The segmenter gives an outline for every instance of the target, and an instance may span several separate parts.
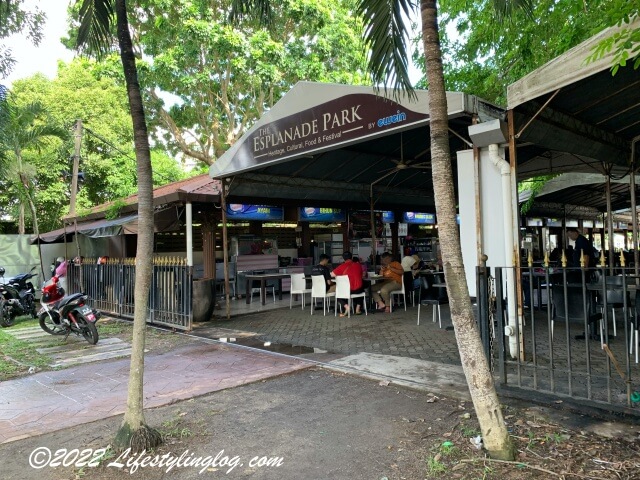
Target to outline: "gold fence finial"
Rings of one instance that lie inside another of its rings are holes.
[[[600,267],[605,267],[606,265],[606,260],[604,252],[604,249],[601,249],[600,257],[599,262]]]
[[[562,251],[561,264],[563,268],[566,268],[567,266],[567,259],[565,250],[563,249]]]
[[[580,267],[584,269],[586,265],[585,265],[587,258],[585,254],[581,250],[580,259]]]
[[[544,259],[544,263],[543,264],[545,268],[548,267],[549,267],[549,263],[550,259],[549,260],[549,255],[548,251],[545,251]]]
[[[621,248],[620,253],[620,263],[621,267],[625,267],[625,259],[624,252]]]
[[[531,267],[533,266],[533,258],[531,250],[529,250],[528,257],[528,266]]]

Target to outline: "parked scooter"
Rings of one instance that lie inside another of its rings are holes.
[[[88,343],[93,345],[98,342],[98,333],[95,323],[97,319],[96,313],[87,303],[87,295],[80,293],[65,295],[64,289],[58,285],[58,277],[54,276],[43,288],[40,302],[42,307],[38,313],[40,326],[46,332],[53,335],[65,335],[65,339],[72,333],[83,336]]]
[[[37,311],[35,299],[35,289],[30,279],[38,275],[32,272],[38,267],[33,267],[29,273],[25,273],[14,276],[5,281],[0,282],[0,326],[5,327],[9,327],[13,325],[16,317],[23,315],[30,314],[33,318],[37,318]],[[0,266],[0,277],[4,278],[5,268]]]

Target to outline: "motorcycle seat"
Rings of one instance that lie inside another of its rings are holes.
[[[60,308],[75,300],[84,296],[82,293],[73,293],[75,294],[68,295],[61,299],[59,304],[58,305],[59,309]]]

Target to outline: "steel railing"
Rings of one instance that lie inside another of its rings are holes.
[[[96,259],[84,258],[81,264],[70,264],[67,271],[67,287],[70,293],[82,292],[88,295],[92,306],[103,312],[125,318],[134,318],[134,291],[136,267],[134,258],[110,258],[103,264],[97,263]],[[172,327],[182,330],[191,330],[192,322],[192,293],[193,275],[192,268],[186,264],[186,260],[176,257],[158,257],[154,259],[148,307],[148,322]]]

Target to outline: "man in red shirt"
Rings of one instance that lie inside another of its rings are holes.
[[[362,293],[364,290],[363,286],[362,269],[360,264],[353,262],[351,252],[344,252],[343,255],[344,262],[331,272],[331,276],[335,277],[339,275],[346,275],[349,279],[351,293]],[[362,314],[362,298],[356,298],[354,300],[356,316]],[[344,311],[349,308],[348,301],[340,299]],[[341,316],[347,316],[344,312]]]

